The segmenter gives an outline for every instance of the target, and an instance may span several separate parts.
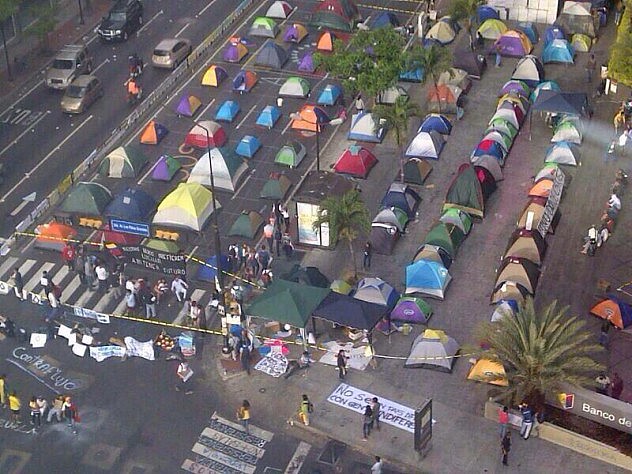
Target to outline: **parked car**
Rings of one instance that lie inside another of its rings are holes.
[[[163,39],[155,48],[152,55],[152,63],[153,67],[175,69],[192,51],[192,49],[190,40],[181,38],[171,38],[169,39]]]
[[[73,80],[80,75],[91,73],[93,65],[93,59],[90,55],[88,49],[85,45],[65,45],[57,54],[50,68],[47,70],[45,82],[48,88],[61,90],[66,89]]]
[[[106,17],[103,18],[100,25],[97,29],[97,33],[102,41],[127,40],[130,34],[137,30],[143,23],[143,4],[138,0],[119,0],[111,9]]]
[[[103,84],[96,76],[90,75],[81,75],[70,84],[66,90],[61,102],[61,108],[63,112],[73,114],[78,114],[82,113],[94,103],[98,98],[102,97],[104,93]]]

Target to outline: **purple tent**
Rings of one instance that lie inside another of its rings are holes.
[[[313,60],[312,54],[310,53],[306,53],[300,60],[298,65],[298,69],[299,71],[311,73],[315,71],[315,66]]]
[[[230,43],[226,48],[223,53],[223,59],[228,62],[235,63],[240,62],[243,58],[248,52],[247,48],[243,44],[239,43]]]
[[[397,304],[391,313],[391,318],[393,321],[397,321],[409,323],[415,323],[426,324],[432,315],[432,309],[423,299],[412,297],[401,297]]]
[[[518,80],[508,80],[503,86],[500,91],[499,96],[501,96],[512,93],[523,97],[528,98],[531,92],[531,91],[527,84],[522,81]]]
[[[170,181],[178,170],[181,168],[181,163],[170,155],[162,155],[157,161],[153,168],[152,175],[152,180],[163,181]]]
[[[497,52],[504,56],[515,57],[523,57],[531,52],[532,46],[524,33],[516,31],[509,31],[499,37],[494,46],[495,46]]]

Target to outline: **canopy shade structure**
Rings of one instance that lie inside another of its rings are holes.
[[[202,78],[201,84],[206,86],[213,87],[218,87],[228,76],[228,75],[225,69],[219,66],[213,64],[206,70]]]
[[[438,21],[429,29],[425,36],[425,40],[432,40],[442,45],[446,45],[452,42],[455,38],[457,33],[449,22],[442,21]]]
[[[471,229],[472,225],[472,220],[470,216],[465,212],[461,210],[453,208],[451,208],[444,211],[440,217],[439,221],[448,224],[452,224],[459,228],[463,233],[464,235],[468,235]]]
[[[554,23],[560,27],[569,34],[574,34],[576,33],[586,35],[592,38],[596,37],[596,34],[599,27],[598,16],[592,16],[592,6],[591,2],[564,1],[562,12]]]
[[[257,66],[266,67],[274,69],[281,69],[288,59],[288,54],[283,48],[272,40],[266,40],[266,41],[256,56],[255,63]]]
[[[380,320],[389,312],[385,306],[360,300],[350,296],[331,291],[321,302],[313,312],[313,316],[322,319],[332,322],[339,325],[356,329],[369,331],[373,329]]]
[[[504,33],[508,30],[507,26],[501,21],[497,19],[486,19],[477,30],[477,34],[479,33],[484,39],[491,40],[496,40]]]
[[[453,260],[456,255],[458,248],[465,238],[466,236],[459,227],[453,224],[438,221],[431,229],[426,236],[423,243],[439,247],[445,250]]]
[[[545,71],[541,61],[535,55],[527,55],[519,60],[512,74],[511,79],[522,81],[531,87],[535,87],[540,83],[545,80]]]
[[[479,359],[476,363],[472,365],[466,379],[504,387],[508,386],[508,382],[505,370],[502,364],[485,359]]]
[[[289,324],[294,327],[304,328],[313,312],[331,291],[327,288],[319,288],[275,278],[265,292],[254,299],[250,305],[245,309],[245,313],[250,316],[258,317],[269,320],[277,321],[282,324]]]
[[[421,197],[408,185],[400,183],[392,183],[387,192],[381,200],[381,205],[383,208],[396,207],[402,210],[411,218],[415,217],[416,212],[421,199]]]
[[[446,268],[441,264],[435,261],[423,260],[419,260],[406,267],[406,294],[422,294],[431,297],[443,300],[445,296],[445,292],[452,278]]]
[[[466,50],[458,50],[454,53],[453,60],[453,67],[460,69],[465,70],[471,78],[480,80],[486,68],[487,64],[486,58],[468,49]]]
[[[263,187],[260,193],[260,197],[264,199],[281,200],[286,196],[292,184],[289,178],[282,174],[276,172],[272,172]]]
[[[378,143],[382,142],[386,133],[386,129],[382,126],[376,127],[376,123],[371,113],[363,111],[352,116],[350,130],[348,135],[348,139],[366,142]]]
[[[180,162],[171,155],[161,155],[153,167],[151,179],[158,181],[170,181],[177,172],[182,166]]]
[[[242,70],[233,78],[232,83],[232,88],[233,92],[238,92],[241,94],[250,92],[255,85],[256,85],[258,81],[258,77],[256,73],[252,71]]]
[[[538,266],[534,263],[526,259],[511,257],[509,258],[505,258],[497,272],[496,285],[497,285],[505,281],[511,281],[521,285],[531,294],[534,295],[540,273]]]
[[[280,1],[276,0],[278,1],[274,1],[268,9],[265,16],[269,18],[281,19],[285,19],[289,16],[293,9],[289,3],[285,1]]]
[[[442,135],[438,132],[432,130],[429,132],[418,132],[409,145],[405,152],[406,157],[426,158],[438,160],[445,144],[445,140]]]
[[[453,260],[451,256],[448,251],[441,247],[437,245],[423,244],[417,250],[414,257],[412,263],[416,262],[420,260],[433,261],[438,263],[442,265],[447,269],[449,269]]]
[[[307,104],[302,106],[297,115],[292,115],[293,117],[291,128],[294,130],[308,131],[313,132],[320,132],[325,124],[329,123],[330,119],[327,114],[327,113],[322,107],[309,104]]]
[[[163,198],[153,219],[153,224],[170,226],[198,231],[202,230],[213,211],[212,192],[197,183],[180,183],[176,189]],[[215,207],[218,211],[221,207],[219,202],[215,200]]]
[[[451,208],[455,208],[466,212],[472,216],[483,218],[484,214],[484,200],[480,182],[473,165],[465,164],[459,167],[457,175],[453,180],[447,192],[443,207],[444,210]]]
[[[632,306],[613,295],[607,295],[608,298],[601,301],[592,307],[589,313],[608,321],[616,327],[620,329],[625,329],[632,325]]]
[[[203,120],[196,123],[195,124],[188,133],[185,138],[185,145],[205,150],[210,147],[221,147],[226,143],[227,137],[223,128],[219,123],[208,120]]]
[[[147,222],[148,218],[156,209],[157,204],[155,199],[149,194],[141,189],[133,189],[129,188],[122,193],[116,196],[104,211],[104,216],[135,222]]]
[[[431,172],[432,170],[432,165],[425,160],[417,158],[409,158],[404,165],[404,183],[411,184],[422,185]]]
[[[274,38],[278,33],[278,27],[276,23],[273,19],[265,17],[257,17],[250,28],[248,34],[249,36],[269,38]]]
[[[526,34],[518,30],[506,30],[496,41],[494,45],[496,51],[503,56],[514,57],[522,57],[532,52],[533,46]]]
[[[333,168],[336,173],[345,174],[359,178],[366,179],[369,173],[378,161],[374,154],[365,148],[357,145],[354,145],[347,148],[338,159],[333,166]]]
[[[236,236],[243,237],[247,239],[254,239],[263,224],[263,218],[257,211],[242,211],[241,213],[231,227],[227,235],[230,236]]]
[[[526,298],[529,293],[528,290],[518,283],[510,281],[505,281],[498,283],[493,292],[491,298],[491,303],[496,304],[504,300],[514,300],[519,306],[524,304]]]
[[[196,112],[202,104],[200,99],[193,95],[185,93],[178,102],[175,111],[177,115],[181,116],[192,117]]]
[[[36,248],[57,251],[61,251],[68,239],[74,239],[77,235],[77,231],[70,226],[56,222],[52,222],[45,224],[37,225],[35,232],[38,236],[35,244]]]
[[[248,170],[248,163],[231,150],[226,148],[213,148],[200,157],[190,173],[187,183],[198,183],[208,187],[211,186],[211,171],[212,169],[214,185],[216,189],[234,192],[242,175]]]
[[[386,307],[390,310],[394,307],[400,296],[396,290],[389,284],[380,278],[370,277],[366,277],[359,281],[355,291],[353,297],[364,301],[381,305]]]
[[[281,115],[280,109],[277,107],[272,105],[268,105],[261,111],[256,121],[256,125],[268,128],[269,129],[273,128],[276,123],[279,119]]]
[[[235,151],[237,155],[247,158],[252,158],[261,147],[262,146],[260,142],[257,137],[250,135],[245,135],[240,141],[236,147]]]
[[[387,208],[383,208],[375,217],[372,222],[377,223],[388,224],[396,227],[399,232],[404,232],[406,226],[409,221],[408,215],[402,210],[396,207],[391,207]]]
[[[377,254],[384,255],[392,255],[395,245],[401,236],[401,232],[396,226],[386,223],[377,223],[373,222],[371,226],[371,230],[369,238],[373,251]]]
[[[460,349],[459,344],[451,337],[445,334],[442,330],[427,329],[415,339],[412,345],[411,351],[404,365],[405,368],[422,368],[436,370],[448,373],[451,373],[456,360],[456,356]]]
[[[283,39],[285,42],[298,43],[302,42],[308,34],[307,30],[303,24],[295,23],[288,26],[283,35]]]
[[[506,301],[502,301],[496,304],[493,312],[491,318],[491,322],[496,322],[506,317],[514,317],[518,310],[518,306],[514,300],[510,300]]]
[[[168,129],[163,125],[153,120],[151,120],[146,126],[140,136],[140,143],[145,144],[151,145],[155,145],[159,144],[162,139],[167,135]]]
[[[576,115],[587,115],[588,107],[588,101],[586,93],[566,93],[553,90],[541,90],[532,106],[533,110],[537,111]]]
[[[420,324],[426,324],[432,315],[433,311],[430,305],[424,299],[417,297],[406,296],[399,299],[395,307],[391,312],[391,320],[407,323]]]
[[[306,155],[306,150],[304,145],[299,142],[292,142],[283,146],[276,154],[274,162],[292,168],[298,167]]]
[[[197,280],[211,283],[215,283],[218,271],[217,259],[217,255],[211,255],[203,264],[199,264],[196,275]],[[227,256],[221,254],[220,258],[221,264],[221,268],[224,270],[230,268],[230,262]]]
[[[306,79],[295,76],[292,76],[287,79],[281,87],[279,91],[279,96],[283,97],[298,98],[305,98],[309,95],[310,89],[310,84]]]
[[[316,70],[316,66],[314,62],[313,55],[312,53],[308,51],[301,57],[298,64],[297,69],[302,72],[312,73]]]
[[[547,148],[545,156],[545,163],[550,163],[574,166],[577,166],[580,162],[581,154],[580,149],[576,144],[565,142],[557,142]]]
[[[409,97],[408,92],[403,87],[395,85],[385,90],[380,92],[376,97],[376,103],[379,104],[392,105],[401,97],[405,98],[403,99],[408,101]]]
[[[334,106],[342,95],[342,91],[341,87],[335,84],[327,84],[320,93],[318,97],[317,103],[320,105],[327,105]]]
[[[248,53],[248,49],[241,43],[229,43],[226,47],[223,53],[223,60],[230,63],[239,63]]]
[[[148,159],[138,147],[131,145],[118,147],[107,155],[101,164],[100,169],[100,173],[104,176],[115,178],[130,178],[137,177],[142,169],[146,164]]]
[[[449,119],[444,115],[433,113],[425,116],[423,121],[417,131],[418,132],[426,132],[435,131],[443,135],[450,135],[452,129],[452,125]]]
[[[575,51],[567,40],[555,39],[546,45],[542,53],[542,62],[545,64],[552,63],[573,64],[574,62]]]
[[[222,103],[218,108],[215,115],[215,120],[218,122],[222,121],[231,123],[235,119],[241,109],[239,105],[236,101],[228,100]]]
[[[65,213],[86,215],[91,216],[101,216],[105,209],[112,199],[112,194],[106,187],[101,184],[94,182],[78,182],[70,191],[70,192],[62,202],[60,206],[60,210]]]
[[[547,248],[546,242],[538,232],[533,230],[520,229],[516,229],[510,239],[507,248],[504,253],[504,258],[511,257],[525,259],[530,261],[536,265],[541,265]]]
[[[304,284],[321,288],[330,288],[330,281],[317,267],[309,266],[304,267],[296,263],[289,272],[280,277],[284,280]]]

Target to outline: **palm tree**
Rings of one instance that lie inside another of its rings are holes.
[[[318,231],[323,224],[327,224],[329,228],[329,232],[331,243],[335,245],[339,239],[343,239],[347,241],[352,259],[354,272],[354,276],[357,277],[357,270],[355,253],[353,247],[353,243],[358,237],[360,232],[370,232],[371,222],[369,212],[361,198],[358,190],[352,189],[343,195],[341,198],[332,196],[326,198],[320,203],[320,207],[317,218],[313,223],[314,230]]]
[[[430,78],[433,85],[436,89],[439,76],[444,72],[450,72],[452,67],[452,55],[450,50],[444,47],[434,44],[429,47],[422,47],[416,44],[407,55],[406,60],[407,70],[414,70],[420,67],[423,71],[423,81],[425,82]]]
[[[543,407],[546,398],[554,397],[560,392],[561,384],[566,383],[578,386],[587,386],[593,383],[595,375],[604,367],[591,357],[603,349],[600,345],[590,342],[594,336],[585,329],[585,323],[574,316],[568,316],[568,307],[558,308],[556,300],[539,312],[535,310],[532,298],[528,298],[515,316],[507,315],[499,321],[484,323],[478,330],[479,337],[490,347],[480,353],[482,357],[500,363],[504,366],[509,384],[503,396],[508,403],[526,401],[538,411]]]
[[[418,105],[409,101],[407,96],[399,96],[393,105],[378,105],[372,110],[372,114],[376,128],[387,127],[395,132],[395,140],[399,150],[400,172],[400,179],[403,184],[404,181],[404,165],[403,158],[404,152],[403,147],[407,139],[409,119],[420,115],[421,111]]]
[[[448,9],[448,14],[453,21],[459,22],[463,22],[471,40],[473,41],[472,30],[473,21],[476,17],[478,7],[486,3],[484,0],[454,0],[450,5]]]

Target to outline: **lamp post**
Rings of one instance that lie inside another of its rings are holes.
[[[305,116],[300,112],[290,114],[290,117],[294,120],[303,120],[311,125],[315,125],[316,143],[316,167],[317,171],[320,171],[320,143],[319,138],[321,131],[321,127],[325,124],[330,122],[330,120],[324,120],[319,113],[314,113],[315,121],[310,120],[310,117]]]
[[[320,145],[319,141],[320,131],[320,124],[318,118],[315,124],[316,126],[316,165],[317,171],[320,171]]]
[[[80,24],[83,25],[84,23],[83,7],[82,6],[81,0],[77,0],[78,2],[79,11],[80,19]]]

